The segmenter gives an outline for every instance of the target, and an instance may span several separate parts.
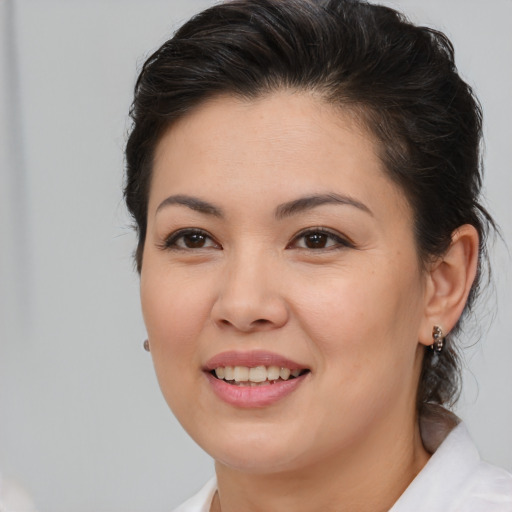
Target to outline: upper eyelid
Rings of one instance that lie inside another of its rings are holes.
[[[306,228],[299,231],[292,236],[292,240],[305,235],[312,233],[320,233],[325,234],[351,243],[350,238],[345,235],[334,230],[328,228],[322,227],[309,227],[311,228]]]
[[[306,235],[313,233],[320,233],[328,235],[342,243],[343,245],[353,247],[355,246],[354,242],[348,237],[336,231],[323,227],[309,227],[311,228],[306,228],[298,232],[292,237],[288,247],[297,240]]]
[[[220,246],[216,239],[207,231],[203,229],[199,228],[182,228],[172,232],[168,235],[164,237],[163,241],[159,245],[164,249],[168,249],[172,247],[177,247],[174,243],[182,237],[188,234],[199,234],[203,235],[208,238],[216,244]]]
[[[339,241],[344,245],[353,246],[354,244],[350,238],[334,230],[324,227],[317,226],[319,227],[313,227],[305,228],[297,232],[292,236],[290,242],[286,245],[288,247],[303,236],[313,233],[320,233],[325,234]],[[168,248],[172,247],[172,244],[181,237],[190,234],[201,234],[207,237],[216,244],[222,247],[221,245],[211,233],[201,228],[191,228],[182,228],[175,231],[166,236],[160,245],[164,248]]]

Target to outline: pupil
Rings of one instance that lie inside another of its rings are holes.
[[[315,234],[310,234],[306,236],[306,246],[309,248],[322,248],[326,246],[327,240],[327,235],[320,233],[313,233]]]
[[[200,248],[204,246],[205,240],[205,236],[201,234],[189,234],[184,237],[185,245],[189,248]]]

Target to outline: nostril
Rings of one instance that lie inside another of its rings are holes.
[[[253,324],[259,325],[263,325],[264,324],[270,323],[270,321],[266,319],[259,319],[254,321],[253,320]]]
[[[244,325],[242,321],[235,323],[226,318],[218,319],[219,325],[226,327],[234,327],[243,331],[249,332],[255,330],[264,329],[269,327],[273,325],[272,321],[264,318],[257,319],[250,322]]]

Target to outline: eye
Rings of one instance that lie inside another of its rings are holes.
[[[340,235],[327,230],[323,228],[316,228],[301,232],[295,236],[287,248],[295,248],[313,250],[329,249],[353,247],[353,244]]]
[[[162,246],[166,249],[170,249],[189,250],[211,248],[221,248],[218,243],[214,241],[212,237],[205,231],[197,229],[182,229],[169,235]]]

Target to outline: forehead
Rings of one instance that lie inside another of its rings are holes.
[[[284,200],[306,193],[322,193],[336,188],[338,193],[355,194],[369,200],[384,190],[400,205],[404,202],[401,191],[387,176],[382,163],[377,154],[378,146],[374,139],[350,113],[329,105],[311,93],[282,91],[253,100],[247,100],[229,96],[220,96],[207,101],[179,120],[164,134],[155,151],[152,186],[150,193],[150,211],[169,190],[175,193],[193,193],[223,190],[230,197],[244,197],[250,199],[272,196]]]

